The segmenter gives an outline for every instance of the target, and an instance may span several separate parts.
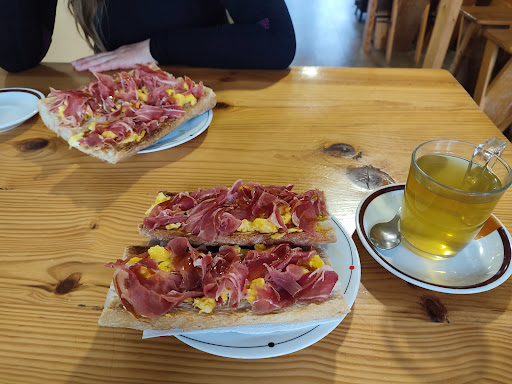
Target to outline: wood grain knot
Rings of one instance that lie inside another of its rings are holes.
[[[233,82],[237,81],[236,77],[234,76],[224,76],[220,78],[220,81],[223,82]]]
[[[78,304],[77,306],[79,307],[92,309],[93,310],[102,311],[104,307],[97,306],[93,306],[82,304]]]
[[[394,179],[389,175],[379,169],[370,165],[368,166],[359,167],[353,168],[348,168],[348,172],[347,174],[350,181],[359,186],[369,190],[374,189],[383,185],[394,183]]]
[[[66,279],[63,280],[58,283],[55,289],[55,293],[61,295],[67,294],[77,287],[82,276],[82,273],[73,273],[69,275]]]
[[[42,138],[32,138],[34,139],[29,139],[21,141],[16,144],[16,148],[21,152],[27,152],[39,150],[49,145],[49,140]]]
[[[342,143],[335,143],[326,148],[323,149],[323,152],[329,155],[334,157],[353,158],[356,153],[354,147],[348,144]]]
[[[433,322],[440,323],[444,322],[449,323],[447,316],[447,310],[445,306],[441,302],[438,298],[431,296],[423,296],[420,300],[420,305],[422,306],[430,320]]]
[[[213,109],[227,109],[231,107],[232,106],[227,103],[223,102],[217,102],[215,108]]]

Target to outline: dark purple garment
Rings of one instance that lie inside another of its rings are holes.
[[[8,71],[13,72],[24,70],[32,67],[36,65],[43,59],[47,52],[51,42],[51,38],[53,31],[56,10],[57,0],[0,0],[0,67]]]

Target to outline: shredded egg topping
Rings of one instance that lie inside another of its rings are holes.
[[[172,260],[171,253],[165,248],[161,246],[157,245],[152,247],[148,250],[149,256],[152,259],[158,261],[158,266],[160,270],[162,270],[171,272],[173,270],[172,265]]]
[[[157,196],[154,204],[146,211],[146,215],[148,215],[155,206],[165,201],[170,200],[170,197],[161,192],[159,192]]]
[[[203,297],[199,298],[195,298],[193,302],[194,307],[200,309],[199,313],[211,313],[216,305],[216,301],[212,298]]]
[[[253,303],[256,298],[258,293],[256,288],[258,287],[262,287],[266,284],[264,278],[258,278],[253,280],[252,280],[249,286],[246,290],[247,296],[246,294],[245,299],[251,304]]]

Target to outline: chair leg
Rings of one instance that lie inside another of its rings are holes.
[[[440,0],[439,5],[437,10],[437,14],[434,26],[423,64],[423,68],[442,68],[451,38],[455,27],[456,21],[460,11],[463,0]]]
[[[369,0],[366,19],[365,24],[363,42],[363,48],[364,52],[369,53],[371,46],[371,42],[373,35],[375,24],[375,17],[377,9],[378,4],[378,0]]]
[[[449,70],[455,77],[459,70],[464,56],[468,48],[470,42],[477,33],[480,27],[477,23],[471,22],[467,28],[466,32],[463,37],[459,49],[456,53],[452,63]]]
[[[421,25],[419,30],[418,39],[416,47],[415,58],[415,64],[419,64],[421,58],[422,50],[423,52],[423,47],[428,19],[429,14],[430,10],[430,3],[427,3],[423,12]]]
[[[388,35],[386,50],[386,60],[388,64],[391,62],[392,51],[393,47],[396,27],[398,16],[398,9],[400,6],[401,0],[393,0],[392,8],[391,13],[391,23]]]
[[[475,90],[474,97],[475,102],[484,110],[485,104],[485,96],[496,61],[497,56],[499,49],[496,43],[488,39],[486,44],[482,61]]]
[[[459,31],[457,37],[456,51],[460,50],[460,46],[464,30],[465,23],[465,19],[463,15],[460,15],[459,18]]]

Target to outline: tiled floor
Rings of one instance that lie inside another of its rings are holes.
[[[415,67],[414,58],[414,52],[394,52],[391,66],[386,63],[383,52],[373,49],[367,54],[362,51],[362,42],[364,26],[364,17],[361,23],[355,13],[354,0],[285,0],[289,10],[295,30],[297,42],[297,51],[292,66],[299,66],[363,67]]]

